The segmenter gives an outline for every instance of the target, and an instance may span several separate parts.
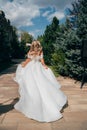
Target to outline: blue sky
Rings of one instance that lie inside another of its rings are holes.
[[[65,22],[66,16],[66,10],[67,8],[71,8],[72,7],[71,4],[74,0],[0,0],[0,10],[3,10],[5,12],[6,18],[10,20],[12,25],[16,26],[19,31],[19,33],[22,31],[26,31],[31,34],[36,38],[39,35],[43,34],[44,31],[47,25],[48,25],[52,22],[52,18],[55,16],[59,19],[60,23],[60,24]]]

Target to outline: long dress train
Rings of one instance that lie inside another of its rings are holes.
[[[60,111],[64,105],[65,105],[67,101],[67,97],[66,96],[60,89],[61,86],[60,85],[56,79],[53,73],[50,68],[46,69],[44,67],[40,62],[41,56],[37,56],[24,67],[21,66],[21,64],[19,64],[16,71],[16,75],[15,80],[19,85],[19,91],[20,97],[19,101],[15,104],[14,108],[19,111],[23,113],[23,114],[29,118],[31,118],[41,122],[49,122],[57,120],[61,118],[62,118],[62,113],[61,115]]]

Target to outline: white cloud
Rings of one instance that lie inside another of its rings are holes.
[[[37,29],[33,31],[29,31],[29,35],[30,33],[34,38],[38,38],[37,37],[42,30],[41,29]]]
[[[29,31],[29,34],[33,36],[34,38],[35,36],[35,32],[31,31]]]
[[[17,28],[22,27],[30,26],[34,25],[33,21],[31,20],[41,15],[44,17],[46,17],[48,21],[51,21],[54,16],[56,16],[59,20],[63,18],[64,18],[64,9],[67,7],[71,7],[71,2],[75,1],[73,0],[0,0],[0,9],[4,11],[7,19],[10,19],[11,23],[17,27]],[[36,36],[37,33],[38,35],[40,31],[38,30],[36,31],[30,31],[32,32],[28,31],[34,36]],[[39,12],[42,11],[39,9],[44,9],[44,12],[43,13]],[[49,7],[52,9],[49,10],[45,10]],[[55,12],[54,10],[55,7]]]
[[[10,2],[9,1],[4,4],[4,2],[2,2],[2,4],[1,8],[5,13],[7,18],[11,20],[12,24],[18,27],[23,26],[29,26],[33,25],[32,18],[34,18],[40,15],[40,12],[38,6],[34,5],[31,4],[30,6],[25,2],[23,1],[25,0],[19,1],[19,2],[15,0],[16,1]]]
[[[47,18],[50,22],[52,20],[55,15],[57,18],[61,20],[62,19],[65,17],[64,12],[61,12],[57,11],[49,15],[48,16]]]
[[[65,8],[70,6],[73,1],[76,1],[74,0],[41,0],[43,1],[39,0],[31,0],[33,4],[35,4],[41,7],[47,7],[52,6],[50,7],[55,7],[60,10],[66,9]],[[75,0],[77,1],[79,0]]]
[[[7,18],[11,20],[12,24],[16,25],[17,27],[22,26],[27,26],[31,25],[29,26],[33,25],[32,18],[34,18],[38,16],[40,16],[40,8],[48,7],[52,6],[50,7],[55,7],[59,12],[60,13],[56,12],[55,12],[54,16],[55,14],[59,19],[63,17],[63,13],[60,11],[64,11],[64,10],[67,6],[68,4],[68,8],[71,4],[71,2],[75,1],[73,0],[41,0],[43,1],[39,0],[12,0],[12,3],[11,1],[10,3],[11,0],[0,0],[0,7],[5,13]],[[47,17],[50,12],[48,11],[47,11],[42,15],[45,17]],[[53,14],[48,18],[50,19],[53,15]]]
[[[50,11],[47,11],[42,14],[43,17],[47,17],[49,15]]]

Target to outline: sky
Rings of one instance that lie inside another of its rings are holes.
[[[16,26],[19,31],[19,34],[22,31],[26,31],[30,34],[33,35],[34,38],[37,38],[38,35],[42,35],[43,34],[45,30],[47,25],[51,24],[53,17],[55,16],[59,19],[60,23],[60,24],[65,22],[67,10],[67,8],[72,8],[71,3],[75,1],[76,0],[0,0],[0,10],[3,10],[7,19],[9,19],[11,21],[11,25]]]

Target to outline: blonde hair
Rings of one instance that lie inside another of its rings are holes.
[[[30,50],[31,51],[41,52],[42,51],[42,47],[39,41],[35,40],[37,41],[33,41],[31,45]]]

